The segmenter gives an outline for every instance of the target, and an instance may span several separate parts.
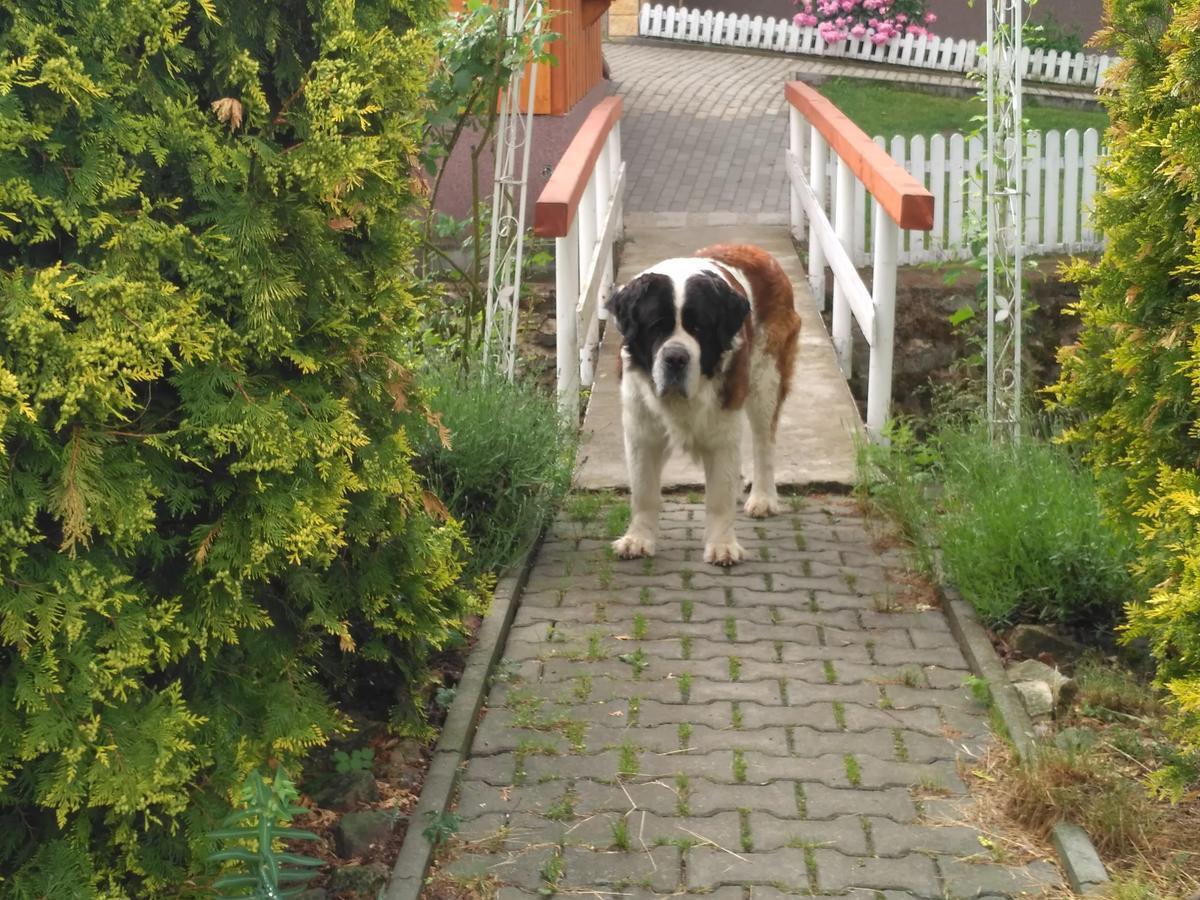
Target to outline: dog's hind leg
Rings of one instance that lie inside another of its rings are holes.
[[[704,557],[706,562],[721,566],[731,566],[742,561],[744,552],[736,537],[734,530],[737,500],[741,490],[740,427],[732,431],[733,442],[707,448],[702,452],[705,474],[706,533]]]
[[[661,490],[662,471],[668,455],[668,443],[666,431],[656,422],[643,415],[623,413],[626,458],[630,481],[631,520],[624,536],[613,542],[613,548],[618,557],[627,559],[654,555],[662,503]],[[632,405],[627,403],[626,410]]]
[[[776,490],[774,466],[776,421],[782,398],[780,371],[774,360],[759,354],[752,364],[750,393],[745,406],[752,436],[753,466],[751,490],[744,507],[746,514],[755,518],[762,518],[779,513],[782,509]]]

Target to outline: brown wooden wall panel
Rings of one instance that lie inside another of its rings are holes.
[[[534,112],[538,114],[564,115],[602,79],[601,18],[610,0],[546,0],[546,7],[552,14],[546,27],[560,36],[549,45],[549,51],[556,59],[556,64],[542,63],[538,67]],[[450,0],[450,11],[455,12],[464,8],[465,0]],[[528,72],[522,108],[528,110]]]

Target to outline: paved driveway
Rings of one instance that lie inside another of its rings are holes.
[[[632,43],[609,43],[604,50],[616,90],[626,101],[621,137],[627,166],[626,210],[630,213],[727,213],[737,217],[728,223],[784,224],[788,218],[787,182],[783,156],[788,118],[782,85],[797,72],[797,59]]]

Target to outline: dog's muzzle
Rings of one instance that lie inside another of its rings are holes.
[[[691,359],[690,354],[686,347],[678,344],[667,344],[660,353],[661,372],[660,395],[666,395],[673,392],[686,393],[689,366]]]

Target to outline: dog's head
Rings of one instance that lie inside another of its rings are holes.
[[[704,267],[699,260],[668,261],[636,277],[613,295],[607,305],[621,333],[630,364],[648,375],[658,396],[681,395],[686,398],[694,396],[702,378],[712,378],[718,371],[721,358],[732,349],[750,308],[747,298],[732,288],[715,270]]]

